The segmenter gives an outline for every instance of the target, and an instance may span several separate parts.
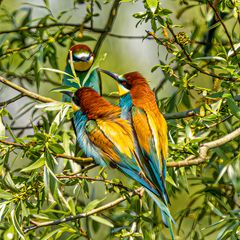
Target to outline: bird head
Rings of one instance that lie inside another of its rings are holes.
[[[102,69],[100,69],[98,70],[108,75],[118,82],[118,91],[120,96],[122,96],[128,93],[131,88],[131,87],[128,83],[127,79],[123,76],[125,75],[119,75],[115,73]]]
[[[82,44],[78,44],[71,47],[70,50],[72,53],[72,58],[74,69],[81,72],[89,70],[93,63],[94,59],[94,55],[91,50],[87,45]],[[67,61],[69,62],[71,61],[70,56],[70,54],[68,54]]]
[[[139,72],[133,72],[127,73],[123,75],[119,75],[106,70],[100,69],[98,70],[108,75],[118,82],[119,94],[121,96],[126,94],[135,86],[141,83],[146,83],[146,81],[143,77]]]
[[[74,94],[72,98],[72,100],[77,107],[85,114],[87,115],[89,119],[95,119],[99,117],[108,117],[115,114],[119,115],[120,113],[120,108],[111,104],[98,94],[93,88],[89,87],[82,87],[77,90]]]
[[[72,101],[71,105],[74,112],[76,112],[81,109],[80,106],[78,98],[76,95],[76,91],[75,94],[71,92],[65,91],[63,92],[62,93],[68,96],[72,99]]]

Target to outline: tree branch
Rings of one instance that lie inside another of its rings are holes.
[[[2,102],[0,102],[0,106],[5,106],[18,100],[22,98],[23,97],[25,96],[21,93],[20,94],[6,101]]]
[[[167,167],[179,167],[177,168],[195,165],[198,165],[205,162],[207,159],[207,153],[210,149],[218,147],[223,145],[226,143],[231,141],[236,138],[240,136],[240,128],[239,128],[234,131],[233,132],[228,134],[221,138],[213,141],[202,144],[199,149],[199,155],[198,157],[194,156],[193,155],[189,157],[182,161],[176,162],[168,162],[166,163]],[[64,154],[55,154],[53,153],[54,156],[72,160],[82,165],[85,165],[93,162],[93,159],[91,158],[76,157]],[[18,143],[10,142],[9,142],[5,140],[0,140],[0,143],[7,145],[11,145],[16,147],[19,148],[24,148],[28,145],[23,145]]]
[[[194,156],[191,156],[182,161],[176,162],[168,162],[167,165],[169,167],[179,167],[177,168],[189,166],[202,164],[208,160],[207,154],[209,150],[214,148],[219,147],[231,141],[240,136],[240,127],[228,134],[219,139],[209,142],[202,144],[199,149],[199,155],[198,157]]]
[[[120,0],[115,0],[113,4],[109,15],[108,20],[104,29],[104,32],[102,32],[96,44],[93,52],[95,56],[97,56],[101,46],[104,40],[108,34],[111,30],[115,19],[117,15],[118,7],[119,9]]]
[[[230,44],[235,56],[237,57],[237,53],[234,47],[234,45],[230,35],[227,28],[218,12],[214,5],[208,0],[208,3],[215,13],[215,14],[217,18],[220,22],[222,26],[223,27],[226,34],[228,38]],[[238,60],[238,65],[240,68],[240,63]]]
[[[56,177],[59,179],[77,179],[86,180],[92,182],[102,182],[110,184],[116,186],[120,188],[122,188],[128,191],[132,190],[120,183],[117,183],[107,179],[99,178],[94,178],[86,176],[78,175],[61,175]]]
[[[176,35],[173,30],[169,24],[167,24],[167,27],[168,29],[171,33],[174,38],[175,42],[179,45],[182,50],[188,61],[185,61],[187,65],[188,64],[190,66],[203,74],[210,76],[214,78],[218,78],[218,79],[226,81],[235,82],[239,80],[239,78],[235,78],[222,76],[217,75],[211,72],[206,71],[203,69],[199,67],[195,64],[194,64],[192,59],[190,55],[186,50],[182,43],[179,42]],[[152,36],[153,36],[156,41],[161,41],[154,33],[147,31],[148,34]]]
[[[65,154],[60,154],[52,153],[55,157],[60,158],[62,158],[72,160],[75,162],[76,162],[81,165],[87,165],[93,162],[93,159],[91,158],[78,157],[72,156]],[[36,143],[32,142],[24,144],[17,143],[4,140],[1,140],[0,138],[0,143],[2,143],[4,145],[9,145],[17,148],[24,149],[30,146],[30,145],[34,145]]]
[[[32,92],[20,86],[19,86],[16,84],[0,76],[0,82],[1,82],[6,85],[7,85],[12,88],[22,93],[22,97],[25,96],[29,97],[36,100],[46,103],[53,102],[57,101],[56,100],[46,97],[44,97],[38,94]]]
[[[180,112],[170,113],[168,113],[164,114],[165,119],[178,119],[190,117],[197,116],[199,115],[200,107],[198,107],[196,108]],[[236,101],[240,101],[240,95],[238,95],[234,97],[235,102]]]
[[[75,215],[76,216],[70,216],[65,218],[59,219],[52,221],[41,223],[36,224],[25,228],[24,233],[26,233],[32,230],[34,230],[43,227],[55,225],[59,225],[59,224],[67,222],[72,221],[83,218],[85,218],[111,208],[119,204],[127,199],[127,197],[125,196],[121,196],[121,197],[111,202],[87,212]],[[131,197],[135,196],[133,195],[137,195],[141,194],[142,186],[134,191],[130,192],[128,192],[128,196]]]

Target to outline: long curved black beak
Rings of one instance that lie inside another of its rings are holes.
[[[66,91],[63,91],[62,93],[72,98],[74,95],[74,93]]]
[[[111,77],[117,81],[119,82],[120,80],[120,75],[119,75],[115,73],[113,73],[109,71],[99,68],[99,71],[104,73]]]

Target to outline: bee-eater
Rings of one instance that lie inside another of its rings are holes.
[[[116,79],[119,85],[119,92],[121,96],[119,105],[121,108],[121,117],[128,120],[131,124],[136,141],[135,142],[136,148],[139,148],[143,157],[140,159],[141,163],[140,165],[148,179],[150,179],[160,194],[159,195],[164,204],[170,203],[166,189],[166,160],[168,149],[167,124],[157,105],[154,93],[150,88],[145,78],[140,73],[136,72],[127,73],[122,76],[105,70],[99,69],[103,72]],[[163,222],[168,225],[167,221],[163,213]]]
[[[138,140],[146,160],[143,161],[141,155],[136,147],[132,129],[130,122],[126,119],[121,118],[121,108],[113,105],[108,102],[95,91],[91,88],[85,87],[78,89],[74,96],[73,100],[80,110],[75,113],[74,118],[75,127],[79,144],[87,156],[91,157],[99,164],[103,166],[109,165],[118,169],[124,174],[138,182],[147,189],[149,194],[156,202],[160,208],[164,217],[165,224],[170,227],[172,236],[173,237],[171,226],[172,217],[165,203],[168,201],[165,185],[164,178],[166,174],[165,169],[164,157],[167,153],[166,123],[160,112],[152,106],[149,106],[151,98],[153,92],[148,91],[151,95],[149,98],[144,100],[149,102],[145,105],[154,111],[147,116],[148,112],[137,106],[142,104],[143,101],[137,100],[136,107],[132,107],[132,118],[135,130],[138,135]],[[159,117],[164,130],[159,130],[157,126],[152,126],[155,122],[154,117]],[[145,79],[142,80],[145,86]],[[146,91],[150,88],[146,86]],[[135,97],[132,102],[135,103]],[[159,198],[163,199],[162,203]]]
[[[94,55],[91,50],[87,45],[82,44],[78,44],[71,47],[70,50],[72,52],[72,56],[73,66],[77,76],[80,81],[81,86],[83,82],[83,81],[87,75],[89,70],[94,62]],[[84,85],[89,86],[96,90],[98,92],[100,92],[100,86],[99,75],[96,69],[94,69],[86,80]],[[69,76],[65,75],[64,76],[63,81],[63,85],[79,89],[80,86],[76,83],[69,80]],[[67,64],[65,70],[66,73],[73,75],[73,74],[70,63],[71,59],[70,57],[70,53],[68,53],[67,60]],[[71,101],[71,97],[64,93],[63,97],[63,101],[65,102],[69,102]]]

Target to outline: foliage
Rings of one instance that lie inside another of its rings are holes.
[[[201,149],[206,143],[223,138],[240,127],[239,85],[240,81],[240,50],[239,37],[240,15],[239,2],[226,0],[218,1],[195,0],[189,1],[173,1],[172,8],[157,0],[144,0],[143,5],[144,11],[134,13],[133,18],[137,20],[136,27],[143,24],[147,31],[143,41],[153,41],[159,53],[159,63],[152,67],[152,71],[162,71],[164,77],[155,89],[160,109],[165,113],[168,120],[170,148],[168,162],[177,165],[168,167],[168,189],[172,204],[171,211],[177,223],[175,234],[184,239],[238,239],[240,235],[239,197],[240,193],[240,145],[239,134],[224,144],[218,144],[211,148],[206,159],[201,156]],[[69,105],[54,102],[36,107],[36,99],[26,103],[19,111],[17,116],[11,116],[7,106],[27,95],[21,94],[9,100],[4,99],[0,104],[0,178],[0,235],[5,239],[82,239],[169,239],[169,233],[162,225],[159,211],[146,195],[140,195],[132,191],[135,187],[133,182],[125,179],[114,170],[102,169],[92,164],[81,152],[74,159],[75,143],[75,135],[69,124],[72,113]],[[58,58],[61,47],[67,49],[75,43],[92,41],[96,42],[95,54],[97,54],[103,40],[109,32],[116,16],[110,15],[108,25],[101,29],[93,27],[106,6],[115,4],[115,9],[124,4],[142,4],[138,1],[108,1],[72,0],[73,9],[65,9],[56,16],[52,14],[49,2],[45,0],[41,5],[26,3],[20,8],[9,11],[2,2],[0,18],[7,28],[0,32],[0,75],[15,82],[20,86],[27,86],[38,91],[46,84],[50,84],[51,88],[60,86],[58,73],[40,70],[43,67],[60,69]],[[19,117],[31,112],[32,125],[20,128],[15,127]],[[164,85],[171,85],[172,95],[165,98],[158,98]],[[71,15],[77,15],[81,12],[81,24],[70,21]],[[178,168],[177,163],[186,160],[202,159]],[[35,16],[33,12],[38,9],[42,10],[42,17]],[[39,226],[47,224],[39,229],[32,229],[28,226]],[[103,207],[112,200],[114,207]],[[101,35],[97,41],[91,32]],[[24,133],[29,128],[33,130],[31,135]],[[61,222],[67,216],[69,221]],[[2,84],[1,91],[6,89]],[[117,198],[120,203],[114,204]],[[187,195],[187,200],[181,201]]]

